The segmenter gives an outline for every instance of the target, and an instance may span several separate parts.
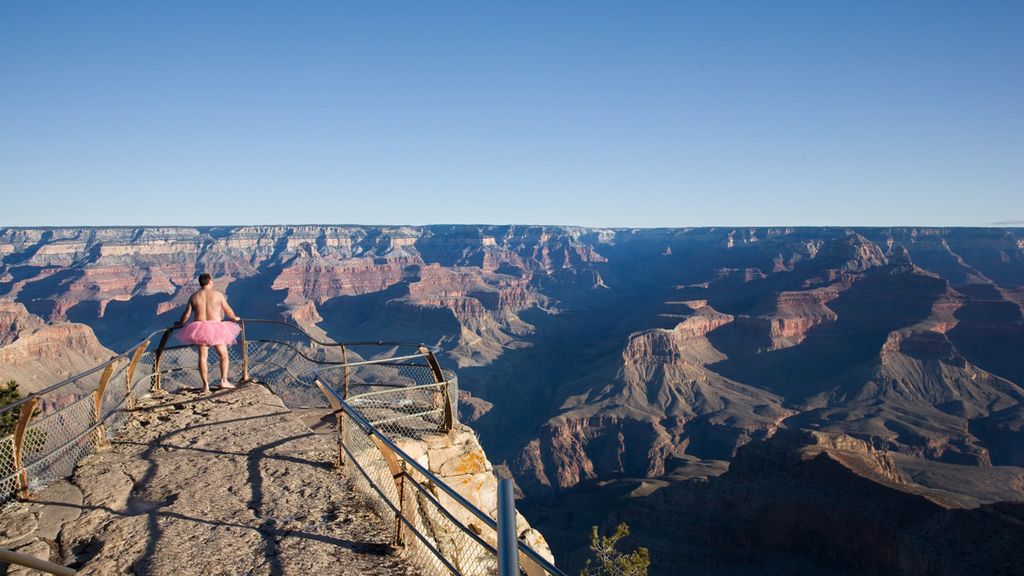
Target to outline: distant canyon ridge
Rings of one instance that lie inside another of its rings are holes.
[[[178,317],[200,271],[211,273],[241,316],[286,319],[336,340],[389,339],[437,344],[460,377],[462,419],[478,431],[491,460],[512,475],[530,504],[544,507],[539,524],[560,557],[574,564],[588,523],[611,517],[630,519],[637,543],[672,540],[652,518],[669,504],[683,515],[688,507],[734,509],[737,485],[763,477],[799,479],[743,491],[745,501],[772,501],[787,484],[813,483],[823,490],[866,480],[891,492],[876,500],[915,498],[926,504],[905,504],[930,527],[951,510],[975,511],[1024,499],[1024,229],[800,228],[597,229],[566,226],[291,226],[168,228],[0,228],[0,377],[16,377],[27,385],[87,363],[84,357],[56,359],[62,343],[74,343],[86,355],[125,347]],[[714,514],[712,537],[704,525],[677,525],[678,538],[709,539],[686,553],[666,542],[675,562],[701,567],[754,562],[729,550],[737,545],[787,551],[772,561],[785,573],[822,573],[858,539],[842,531],[812,527],[816,503],[810,499],[805,518],[792,519],[794,534],[821,531],[810,560],[789,558],[807,551],[778,533],[759,545],[758,534],[727,535],[753,512]],[[925,537],[909,528],[893,541],[863,546],[903,546],[867,569],[946,573],[926,562]],[[666,560],[655,553],[654,573],[676,573]],[[866,535],[883,515],[857,524]],[[600,487],[613,496],[596,503],[592,496]],[[838,463],[835,470],[818,462],[822,456]]]

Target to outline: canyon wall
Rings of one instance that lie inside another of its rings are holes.
[[[45,323],[41,318],[29,313],[23,305],[10,299],[0,297],[0,383],[15,381],[22,396],[31,393],[85,371],[114,356],[114,352],[102,346],[89,326],[84,324],[68,322]],[[76,393],[83,386],[96,383],[91,381],[72,387]],[[61,399],[47,398],[52,402]]]
[[[893,457],[899,470],[923,488],[943,488],[953,495],[950,506],[980,505],[1023,496],[1024,450],[1024,229],[822,228],[599,229],[528,226],[264,226],[185,228],[0,229],[0,354],[39,328],[85,324],[105,347],[121,351],[145,333],[176,320],[200,271],[210,272],[242,317],[285,318],[338,340],[393,339],[441,346],[444,363],[459,368],[463,419],[476,430],[493,461],[511,471],[529,502],[568,502],[599,485],[645,483],[640,493],[722,473],[746,445],[768,441],[782,429],[851,437]],[[572,538],[559,538],[541,522],[557,554],[572,554]],[[566,534],[587,531],[579,513],[574,520],[560,519]],[[1005,489],[987,490],[996,477]]]

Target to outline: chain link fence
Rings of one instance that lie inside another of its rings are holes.
[[[349,474],[356,489],[369,496],[381,518],[395,527],[396,537],[404,547],[403,556],[425,574],[450,574],[468,576],[492,575],[497,573],[497,551],[480,535],[487,534],[492,542],[496,541],[494,531],[480,523],[471,525],[458,521],[446,507],[441,505],[437,486],[441,481],[435,477],[418,479],[407,471],[404,459],[399,452],[397,464],[402,470],[393,472],[379,446],[373,440],[373,436],[351,419],[345,418],[345,451],[350,463]]]
[[[81,458],[108,440],[126,421],[129,407],[137,396],[139,384],[149,380],[142,356],[132,372],[130,353],[138,351],[137,347],[127,353],[63,382],[45,389],[3,409],[11,412],[27,422],[21,437],[19,467],[17,431],[0,440],[0,506],[13,500],[21,489],[35,490],[54,480],[70,475]]]
[[[94,419],[94,394],[91,394],[55,413],[44,417],[31,423],[26,432],[22,457],[22,462],[30,482],[30,489],[36,489],[54,480],[70,475],[79,459],[91,451],[100,441],[99,435],[102,422]]]
[[[298,343],[263,340],[248,340],[246,344],[250,375],[261,383],[269,387],[288,407],[326,407],[326,402],[309,377],[302,378],[298,375],[307,375],[323,365],[316,359],[323,358],[326,363],[327,355],[323,348],[311,343],[304,345]]]
[[[160,384],[162,389],[169,392],[176,392],[186,390],[201,390],[203,385],[198,366],[199,356],[198,348],[194,346],[173,346],[165,348],[160,356]],[[238,383],[242,378],[243,366],[242,349],[240,345],[228,346],[229,371],[228,378],[230,383]],[[208,370],[208,383],[214,388],[220,380],[220,358],[214,349],[209,348],[207,362]]]
[[[17,414],[22,407],[33,412],[23,433],[18,463],[15,433],[0,437],[0,506],[15,499],[25,477],[32,491],[56,479],[70,475],[79,460],[114,436],[124,425],[136,400],[155,390],[174,392],[203,388],[198,366],[198,349],[193,346],[169,345],[169,331],[160,331],[147,336],[142,352],[135,347],[101,365],[33,394],[14,405],[0,407],[0,411]],[[248,330],[258,336],[228,347],[230,365],[229,381],[236,383],[244,379],[246,360],[251,372],[280,395],[288,406],[302,405],[327,406],[310,377],[299,379],[296,374],[309,374],[316,369],[346,362],[360,362],[367,358],[392,358],[399,347],[416,345],[393,343],[357,343],[353,350],[336,343],[318,341],[298,327],[274,321],[255,321]],[[430,371],[427,367],[399,367],[389,369],[359,368],[357,378],[361,385],[384,380],[386,371],[408,373],[401,381],[414,381]],[[220,359],[215,350],[208,350],[208,381],[214,386],[220,379]],[[129,369],[135,351],[139,352],[134,369]],[[152,339],[165,336],[159,345]],[[105,375],[108,381],[99,386]]]
[[[445,420],[446,398],[450,386],[457,386],[456,382],[444,382],[432,384],[412,386],[406,388],[377,390],[349,397],[348,404],[361,413],[366,420],[391,438],[421,438],[428,434],[445,433],[448,425]]]
[[[15,465],[15,446],[13,434],[0,439],[0,505],[5,504],[13,498],[17,491],[19,484],[18,476],[20,472]]]
[[[454,412],[458,396],[458,381],[454,374],[444,370],[445,381],[424,385],[405,380],[406,387],[395,387],[383,379],[369,391],[343,399],[334,386],[329,389],[342,404],[342,449],[347,457],[346,469],[356,488],[370,497],[379,516],[394,526],[396,541],[403,545],[403,556],[426,574],[469,576],[493,575],[498,573],[497,534],[494,520],[468,502],[439,478],[392,443],[407,440],[422,440],[447,433],[455,423],[445,418],[445,411]],[[564,576],[562,572],[520,542],[521,572],[529,576],[547,575]],[[326,384],[323,377],[334,370],[321,370],[317,375],[321,383]]]

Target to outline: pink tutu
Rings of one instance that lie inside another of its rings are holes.
[[[237,323],[228,321],[195,321],[186,325],[176,334],[176,338],[183,343],[193,345],[206,345],[210,346],[223,344],[227,345],[234,344],[241,330]]]

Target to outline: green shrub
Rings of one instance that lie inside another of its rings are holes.
[[[18,384],[13,379],[0,387],[0,409],[19,400],[21,396],[18,390]],[[4,437],[13,433],[20,413],[20,409],[15,409],[0,414],[0,437]]]
[[[597,525],[592,527],[590,548],[593,558],[588,559],[584,567],[580,572],[580,576],[646,576],[650,562],[648,549],[641,547],[629,553],[625,553],[617,549],[618,542],[623,538],[629,535],[629,529],[627,523],[620,523],[613,534],[609,536],[600,536]]]

